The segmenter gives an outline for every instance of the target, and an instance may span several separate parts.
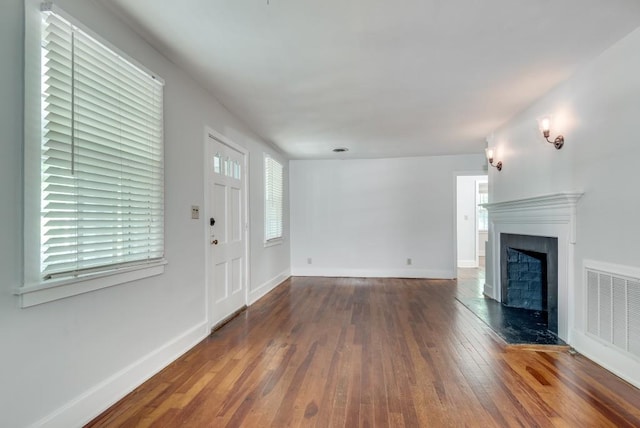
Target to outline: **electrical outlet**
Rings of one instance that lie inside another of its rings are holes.
[[[194,219],[199,219],[199,206],[195,206],[195,205],[191,207],[191,218]]]
[[[406,264],[408,265],[412,265],[412,260],[411,258],[407,258]]]
[[[307,258],[307,264],[312,264],[312,258]]]

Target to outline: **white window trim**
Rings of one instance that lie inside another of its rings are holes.
[[[144,263],[67,278],[44,280],[39,275],[40,233],[40,169],[41,129],[40,125],[41,111],[40,101],[41,69],[40,15],[43,2],[39,0],[25,0],[25,39],[24,140],[24,226],[24,267],[23,284],[13,292],[20,298],[20,307],[25,308],[154,276],[164,274],[164,267],[167,263],[165,258],[148,263]],[[49,1],[47,6],[92,36],[98,41],[119,54],[133,64],[152,75],[153,73],[81,23]],[[164,84],[163,80],[157,77],[158,81]]]
[[[167,263],[165,259],[154,263],[128,267],[111,271],[105,271],[80,277],[46,281],[45,284],[25,285],[14,292],[20,297],[20,304],[22,308],[29,307],[65,298],[110,287],[146,278],[159,275],[164,273],[164,267]]]
[[[284,241],[284,237],[281,237],[272,239],[269,240],[264,242],[264,246],[265,248],[279,245],[283,244]]]

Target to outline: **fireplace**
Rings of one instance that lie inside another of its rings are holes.
[[[542,319],[547,321],[547,329],[553,333],[558,335],[558,238],[550,237],[501,233],[500,238],[501,299],[503,305],[542,313]]]
[[[547,300],[555,298],[555,302],[547,302],[551,324],[550,329],[557,329],[557,336],[564,341],[571,342],[570,333],[574,328],[574,309],[577,304],[574,293],[574,245],[576,241],[576,206],[583,193],[580,192],[562,192],[551,194],[495,202],[483,205],[489,212],[489,240],[487,246],[486,259],[487,267],[484,294],[500,303],[504,297],[504,284],[507,273],[502,261],[506,259],[506,251],[502,243],[502,235],[511,234],[538,237],[549,237],[556,240],[555,249],[556,257],[544,257],[547,264],[547,278],[555,273],[553,281],[547,281]],[[547,253],[546,249],[541,250],[512,244],[512,248],[541,253]],[[557,317],[557,328],[553,325]]]

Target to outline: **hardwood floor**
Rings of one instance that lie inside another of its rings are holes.
[[[166,427],[268,427],[305,426],[328,427],[548,427],[640,427],[640,391],[584,358],[561,352],[546,352],[508,348],[490,329],[454,299],[460,291],[456,281],[389,279],[292,278],[261,300],[90,423],[89,426]]]

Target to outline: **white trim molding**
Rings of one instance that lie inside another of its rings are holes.
[[[477,268],[478,266],[478,262],[475,260],[458,260],[457,263],[457,267],[460,268]]]
[[[299,276],[337,277],[374,278],[401,278],[424,279],[453,279],[457,275],[452,271],[447,270],[425,269],[396,269],[392,268],[388,269],[350,269],[326,267],[297,267],[292,270],[292,276]]]
[[[553,237],[558,239],[558,336],[570,344],[570,334],[575,324],[574,314],[575,298],[574,269],[574,245],[576,241],[576,206],[583,193],[572,191],[498,202],[482,204],[489,212],[489,232],[486,258],[487,264],[487,282],[484,293],[497,301],[501,300],[500,258],[500,234],[507,233],[536,236]]]
[[[527,198],[523,198],[499,202],[483,204],[484,207],[494,212],[501,211],[529,208],[536,208],[575,207],[578,201],[582,196],[584,192],[561,192],[559,193],[543,195]]]
[[[48,427],[52,428],[63,427],[83,426],[133,390],[181,356],[207,337],[210,332],[205,320],[180,334],[158,348],[116,373],[91,388],[48,415],[31,425],[33,427]]]
[[[95,291],[104,288],[128,283],[146,278],[163,274],[167,261],[164,259],[154,263],[140,265],[96,273],[80,277],[76,277],[65,279],[51,280],[41,284],[27,285],[14,290],[14,294],[20,297],[20,307],[25,308],[85,293]]]
[[[571,345],[580,353],[631,384],[637,388],[640,388],[640,361],[631,355],[623,352],[602,341],[597,339],[586,333],[575,328],[572,332],[572,341]]]
[[[494,215],[503,217],[503,222],[508,221],[510,217],[512,222],[519,222],[526,221],[534,223],[558,223],[563,224],[568,222],[571,226],[570,235],[572,244],[575,244],[576,226],[576,208],[578,201],[582,196],[583,192],[560,192],[562,193],[551,194],[492,203],[485,204],[481,205]],[[509,212],[514,215],[509,217]]]
[[[285,281],[292,276],[289,268],[259,286],[255,289],[250,290],[249,294],[248,305],[250,306],[256,302]]]

